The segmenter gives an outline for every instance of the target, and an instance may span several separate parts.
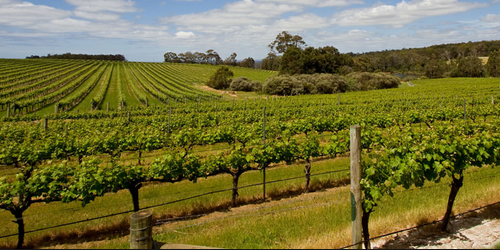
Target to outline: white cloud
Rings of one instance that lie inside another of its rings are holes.
[[[426,17],[444,15],[468,11],[472,9],[486,6],[487,4],[474,3],[468,2],[460,2],[457,0],[414,0],[409,2],[403,1],[394,6],[395,5],[380,5],[368,8],[354,9],[347,10],[335,15],[332,23],[344,26],[371,25],[385,25],[399,28],[407,24]]]
[[[490,14],[488,14],[488,15],[482,18],[481,20],[485,22],[491,23],[492,22],[500,22],[500,15]]]
[[[35,5],[31,3],[27,2],[9,1],[4,1],[5,5],[0,5],[0,24],[24,28],[36,23],[50,21],[50,20],[66,18],[71,16],[71,12],[43,5]]]
[[[100,12],[105,11],[122,13],[131,12],[136,12],[137,8],[134,7],[135,3],[129,0],[64,0],[68,3],[76,6],[75,10],[79,11],[92,12]]]
[[[320,7],[318,8],[327,7],[335,7],[346,6],[356,4],[361,4],[364,2],[360,0],[257,0],[255,1],[262,2],[268,2],[283,3],[297,5],[301,5],[313,7]]]
[[[164,18],[161,20],[165,23],[171,23],[181,27],[201,32],[218,34],[226,32],[233,32],[244,28],[250,25],[262,25],[271,22],[285,13],[302,11],[302,7],[295,5],[267,3],[258,3],[251,0],[244,0],[225,5],[222,9],[211,10],[206,12],[182,15]]]
[[[92,12],[80,11],[76,10],[73,12],[75,16],[80,17],[86,19],[94,20],[99,21],[108,21],[119,20],[120,18],[120,16],[116,14],[101,12]]]
[[[321,29],[330,26],[330,22],[326,19],[310,13],[306,13],[299,15],[290,17],[286,19],[279,20],[274,23],[275,29],[280,30],[284,30],[292,32],[299,32],[304,30],[313,29]]]
[[[175,34],[176,38],[183,39],[188,39],[196,37],[194,36],[196,35],[192,32],[188,32],[180,31]]]

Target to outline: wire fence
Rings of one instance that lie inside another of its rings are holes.
[[[336,205],[343,202],[339,200],[292,207],[269,211],[258,212],[261,208],[255,209],[252,211],[237,215],[211,218],[204,221],[184,226],[176,227],[167,231],[176,231],[188,228],[204,225],[209,223],[232,218],[241,218],[246,217],[261,216],[311,208],[315,207]],[[125,211],[83,220],[72,222],[26,231],[25,234],[33,233],[87,222],[133,213],[134,209]],[[145,207],[139,210],[155,208],[214,194],[231,191],[233,191],[233,187],[204,193],[180,199],[159,204]],[[198,214],[157,220],[153,225],[157,226],[180,221],[195,219],[210,215],[211,213]],[[408,228],[403,229],[370,238],[370,241],[409,231],[442,222],[442,220],[435,221]],[[394,193],[411,192],[436,188],[451,185],[445,182],[424,187],[400,190]],[[477,208],[452,216],[451,218],[458,217],[500,204],[500,201],[488,205]],[[466,181],[473,182],[488,179],[493,179],[500,176],[500,172],[495,173],[487,176],[474,178],[467,178]],[[328,171],[309,175],[312,177],[351,171],[349,169],[339,169],[341,170]],[[305,178],[305,175],[264,182],[268,184],[283,182]],[[265,207],[265,210],[275,206],[284,206],[298,201],[291,200],[284,203],[275,204]],[[241,189],[265,185],[261,182],[238,187]],[[345,249],[360,244],[364,244],[364,240],[355,244],[345,246],[340,249]],[[16,236],[18,233],[0,236],[0,239]],[[60,209],[59,211],[72,210],[76,208]],[[470,172],[465,175],[472,175],[476,172]],[[345,193],[339,193],[338,195],[345,195]],[[45,212],[38,214],[47,214]],[[310,200],[315,199],[310,197]]]
[[[116,216],[122,215],[134,212],[134,210],[128,210],[126,211],[120,212],[102,216],[87,219],[83,220],[56,225],[37,229],[31,230],[26,231],[25,234],[28,234],[51,229],[83,223]],[[207,192],[200,194],[180,199],[159,204],[155,205],[147,206],[140,209],[143,210],[165,206],[193,199],[224,192],[233,191],[235,188],[230,188]],[[305,175],[300,176],[265,182],[267,184],[277,183],[282,182],[299,179],[305,178]],[[347,172],[351,169],[343,169],[337,170],[324,172],[310,175],[310,177],[343,172]],[[261,186],[265,183],[262,182],[238,187],[238,191],[239,190],[252,187]],[[12,234],[0,236],[0,239],[11,237],[18,235],[17,232],[16,234]],[[57,211],[77,211],[77,208],[69,208],[67,209],[62,209]],[[28,216],[32,216],[50,213],[52,212],[43,212]],[[203,216],[193,215],[193,219],[194,218]],[[23,215],[23,218],[15,218],[18,219],[24,219],[27,217]]]

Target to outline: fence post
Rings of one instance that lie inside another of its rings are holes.
[[[350,128],[350,168],[351,190],[351,210],[352,232],[352,244],[356,244],[351,249],[362,249],[362,202],[361,200],[362,196],[360,184],[361,176],[361,127],[358,125],[352,125]]]
[[[135,213],[130,216],[130,249],[153,249],[153,245],[152,230],[152,211],[148,210],[140,211]]]
[[[48,119],[46,118],[43,119],[43,125],[44,131],[46,134],[48,127]]]
[[[264,107],[263,112],[263,143],[264,149],[265,151],[266,139],[266,107]],[[266,167],[264,164],[262,171],[263,169],[263,201],[265,201],[266,197]]]
[[[11,116],[10,115],[10,107],[8,103],[6,116],[7,117]]]

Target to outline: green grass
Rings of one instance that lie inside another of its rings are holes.
[[[99,107],[100,110],[107,110],[107,106],[109,102],[109,110],[112,111],[116,111],[118,108],[118,80],[117,82],[119,75],[119,65],[115,64],[112,73],[108,89],[102,102],[100,106]]]

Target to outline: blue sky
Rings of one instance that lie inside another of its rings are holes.
[[[423,47],[437,44],[487,40],[500,40],[500,0],[381,0],[377,1],[357,0],[72,0],[50,0],[44,1],[24,0],[0,0],[0,58],[23,58],[30,55],[60,54],[68,52],[94,54],[124,54],[129,61],[161,62],[165,52],[182,53],[188,51],[204,52],[210,49],[216,50],[223,59],[236,51],[239,61],[249,56],[257,60],[265,57],[269,51],[268,46],[282,30],[301,35],[308,46],[334,46],[342,52],[363,52],[393,49]]]

